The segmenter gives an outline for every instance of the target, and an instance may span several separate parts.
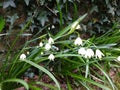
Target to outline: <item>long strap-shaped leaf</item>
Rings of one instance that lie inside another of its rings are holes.
[[[23,59],[25,60],[21,60],[37,68],[45,73],[51,77],[56,84],[58,88],[58,90],[62,90],[60,88],[60,86],[57,80],[56,79],[48,70],[41,66],[29,60]]]
[[[88,14],[84,14],[84,15],[80,17],[75,21],[68,26],[66,27],[58,33],[57,34],[54,38],[54,40],[58,39],[63,36],[66,35],[70,34],[74,32],[76,27],[87,15]]]
[[[24,80],[13,78],[14,79],[9,79],[5,80],[0,83],[0,90],[2,90],[2,87],[3,83],[12,82],[16,82],[21,84],[27,89],[25,90],[29,90],[29,86],[28,85]]]
[[[77,79],[85,81],[95,85],[105,90],[111,90],[111,89],[101,84],[89,79],[90,78],[86,78],[80,75],[75,74],[68,72],[67,75]]]
[[[0,18],[0,32],[1,32],[5,25],[5,21],[1,16]]]

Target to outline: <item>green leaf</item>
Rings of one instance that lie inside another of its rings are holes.
[[[67,84],[68,90],[73,90],[68,79],[67,77]]]
[[[111,90],[111,89],[101,84],[89,79],[90,78],[86,78],[80,75],[74,74],[69,72],[66,74],[72,77],[77,79],[78,81],[78,79],[81,80],[88,82],[97,86],[105,90]]]
[[[5,21],[1,16],[0,18],[0,33],[2,31],[5,25]]]
[[[27,6],[29,5],[30,0],[24,0]]]
[[[94,64],[100,71],[101,69],[101,71],[105,76],[107,78],[113,89],[114,90],[115,90],[115,85],[114,84],[108,75],[101,67],[96,64]]]
[[[58,88],[58,90],[62,90],[60,88],[60,86],[57,80],[56,79],[48,70],[41,66],[29,60],[21,60],[24,61],[29,64],[37,68],[45,73],[51,77],[56,84]]]
[[[14,79],[10,79],[4,80],[4,81],[0,83],[0,90],[2,90],[2,87],[3,83],[12,82],[16,82],[21,84],[27,89],[25,90],[29,90],[29,86],[28,85],[24,80],[13,78]]]
[[[46,87],[50,88],[50,90],[57,90],[57,88],[55,86],[48,84],[41,82],[36,82],[37,86],[39,84]]]
[[[58,33],[57,34],[54,38],[54,40],[59,39],[59,38],[64,36],[67,35],[68,35],[74,32],[77,26],[80,22],[81,21],[88,15],[86,14],[85,14],[79,18],[74,22],[68,26],[66,27]]]

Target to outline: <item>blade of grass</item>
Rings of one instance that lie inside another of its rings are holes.
[[[66,77],[67,79],[67,84],[68,90],[73,90],[69,82],[68,77]]]
[[[60,31],[62,29],[63,21],[62,11],[58,0],[56,0],[57,4],[58,12],[59,10],[60,22]]]
[[[64,35],[68,35],[70,34],[73,33],[77,25],[78,25],[79,22],[81,22],[87,16],[87,14],[84,14],[83,16],[79,17],[76,21],[70,24],[71,24],[60,31],[59,33],[57,33],[57,35],[54,36],[54,40],[56,40],[59,39],[60,37],[63,37]],[[72,27],[73,25],[74,27]],[[71,28],[72,27],[72,28]],[[67,33],[67,34],[66,34]]]
[[[5,25],[5,21],[0,15],[0,33],[2,31]]]
[[[101,84],[89,79],[84,77],[80,75],[75,74],[68,72],[67,71],[67,75],[68,75],[79,80],[82,80],[88,82],[101,88],[105,90],[111,90],[111,89]]]
[[[2,90],[2,87],[3,83],[12,82],[20,83],[21,84],[27,89],[25,90],[29,90],[29,86],[28,85],[24,80],[13,78],[14,79],[9,79],[5,80],[0,83],[0,89]]]
[[[106,77],[111,85],[113,89],[114,90],[115,90],[115,86],[110,78],[106,72],[99,66],[98,65],[100,64],[97,64],[93,63],[94,67],[95,65],[100,71],[101,69],[101,71]]]
[[[89,64],[86,65],[85,77],[86,79],[88,77],[89,71]],[[89,59],[87,59],[86,63],[90,62],[89,61]]]
[[[43,83],[44,82],[34,82],[37,84],[41,84],[39,85],[45,86],[53,90],[57,90],[55,89],[57,88],[52,85]]]
[[[60,86],[57,80],[56,79],[48,70],[41,66],[31,61],[24,59],[26,60],[21,60],[37,68],[45,73],[52,78],[52,79],[56,84],[58,88],[58,90],[62,90],[60,88]]]

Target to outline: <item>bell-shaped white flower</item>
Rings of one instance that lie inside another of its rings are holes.
[[[30,53],[28,50],[27,52],[28,56]]]
[[[46,43],[45,48],[46,50],[50,50],[51,49],[51,45],[48,43]]]
[[[78,51],[78,55],[79,54],[83,56],[87,53],[86,52],[85,48],[81,47]]]
[[[42,55],[45,53],[41,52],[41,56]]]
[[[55,57],[53,54],[50,54],[48,57],[49,60],[54,61]]]
[[[43,47],[43,43],[41,41],[39,44],[40,47]]]
[[[53,38],[50,37],[48,40],[49,45],[50,44],[54,44],[54,42]]]
[[[77,24],[76,29],[81,29],[81,27],[82,26],[78,25]]]
[[[118,56],[117,59],[117,61],[120,61],[120,56]]]
[[[50,27],[48,27],[48,30],[50,30]]]
[[[53,24],[51,28],[54,29],[55,27]]]
[[[79,37],[77,37],[74,42],[75,45],[82,45],[82,43],[83,43],[81,38]]]
[[[95,57],[101,59],[103,55],[104,57],[104,54],[98,49],[97,48],[95,55]]]
[[[21,61],[22,60],[26,59],[26,55],[25,54],[21,54],[20,57]]]
[[[86,51],[85,58],[90,58],[94,56],[94,51],[91,49],[87,49]]]

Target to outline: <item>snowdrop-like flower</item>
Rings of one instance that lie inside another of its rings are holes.
[[[48,57],[49,60],[54,61],[55,57],[53,54],[50,54]]]
[[[54,29],[55,27],[53,24],[51,28]]]
[[[120,56],[118,56],[117,59],[117,61],[120,61]]]
[[[81,38],[79,37],[77,37],[74,42],[75,45],[82,45],[82,43],[83,43]]]
[[[50,27],[48,27],[48,30],[50,30]]]
[[[53,38],[50,37],[48,40],[49,45],[50,44],[53,44],[54,42]]]
[[[41,56],[42,55],[45,53],[41,52]]]
[[[30,53],[28,50],[27,52],[28,56]]]
[[[104,57],[104,54],[98,49],[97,48],[95,55],[95,57],[101,59],[103,55]]]
[[[25,54],[21,54],[20,57],[21,61],[22,60],[26,59],[26,55]]]
[[[46,51],[47,50],[50,50],[51,48],[51,46],[48,42],[45,46]]]
[[[79,54],[83,56],[87,53],[86,52],[85,48],[81,47],[78,51],[78,55]]]
[[[76,29],[81,29],[81,27],[82,26],[78,25],[77,24]]]
[[[40,47],[43,47],[43,43],[41,41],[39,44]]]
[[[85,58],[90,58],[94,56],[94,53],[92,49],[87,49],[86,51]]]

